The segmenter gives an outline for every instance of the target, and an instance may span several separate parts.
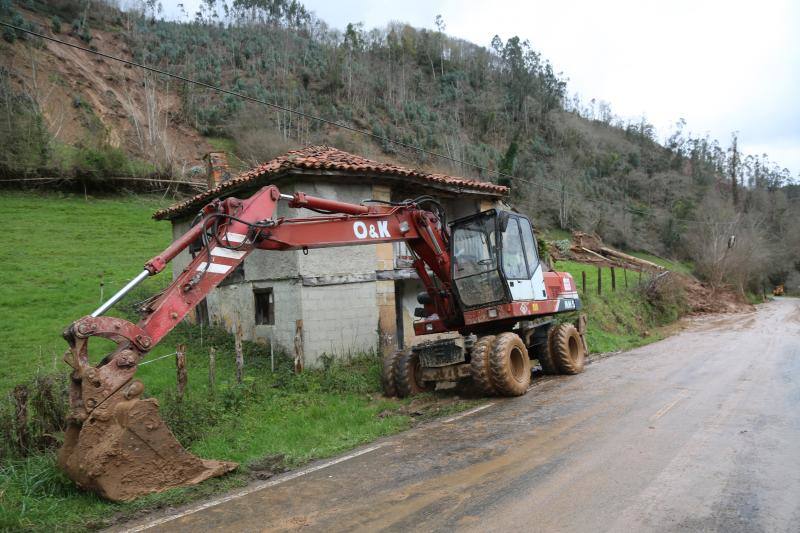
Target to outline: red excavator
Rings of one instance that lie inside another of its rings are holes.
[[[119,502],[174,487],[194,484],[235,469],[235,463],[200,459],[183,449],[159,416],[156,399],[142,399],[143,383],[133,378],[140,360],[254,250],[295,250],[404,241],[414,258],[413,265],[426,290],[419,294],[415,334],[442,336],[384,358],[381,378],[386,395],[403,397],[433,388],[437,382],[470,380],[482,394],[512,396],[525,394],[531,381],[531,360],[537,358],[544,372],[573,374],[582,371],[587,347],[584,339],[585,319],[582,315],[573,323],[556,323],[555,314],[578,311],[581,306],[572,277],[566,273],[543,271],[530,221],[518,213],[490,210],[446,224],[443,207],[430,196],[397,203],[374,201],[353,204],[313,197],[300,192],[282,195],[276,186],[266,186],[247,199],[217,199],[202,208],[190,230],[145,264],[144,270],[96,311],[72,323],[63,334],[70,347],[64,359],[72,368],[68,426],[58,463],[78,485]],[[138,324],[102,315],[142,280],[162,272],[173,258],[188,247],[195,257],[164,291],[145,303]],[[94,336],[112,340],[117,347],[96,364],[89,361],[88,340]],[[275,217],[279,201],[320,213],[312,217],[292,218]]]

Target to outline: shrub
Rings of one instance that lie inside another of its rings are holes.
[[[0,68],[0,105],[4,110],[4,120],[0,121],[0,146],[4,146],[0,153],[0,169],[13,172],[30,172],[43,167],[48,163],[50,137],[40,110],[35,101],[24,94],[16,91],[10,83],[10,78],[6,69]],[[12,29],[7,36],[4,29],[4,38],[11,43],[16,37]]]
[[[684,291],[677,274],[667,271],[655,276],[641,286],[644,299],[653,308],[655,322],[663,324],[673,322],[685,314],[688,308]]]
[[[20,427],[16,423],[16,402],[12,394],[7,394],[0,401],[0,457],[25,457],[39,452],[57,447],[59,442],[56,436],[66,428],[68,397],[68,375],[63,372],[41,375],[20,384],[16,387],[27,391],[27,399],[25,403],[27,412],[27,425]]]
[[[54,15],[51,19],[50,24],[51,22],[51,28],[52,32],[57,34],[61,32],[61,20],[58,16]]]
[[[91,42],[93,38],[89,29],[88,26],[83,26],[79,35],[79,38],[87,44]]]
[[[95,177],[103,177],[127,175],[129,172],[129,164],[126,156],[123,150],[107,145],[102,145],[98,147],[83,148],[77,152],[74,161],[74,166],[77,172],[82,175],[87,175]]]
[[[8,27],[4,27],[3,29],[3,33],[2,35],[4,40],[9,43],[14,43],[16,39],[16,34],[14,30]]]

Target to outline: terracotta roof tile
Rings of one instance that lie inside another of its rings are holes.
[[[253,168],[215,187],[181,202],[156,212],[153,217],[158,220],[174,218],[198,209],[215,197],[226,196],[251,185],[261,183],[294,170],[318,169],[333,170],[357,174],[371,173],[380,176],[398,176],[417,179],[422,185],[426,182],[454,187],[495,196],[504,196],[508,194],[508,188],[497,184],[411,169],[390,163],[382,163],[327,146],[311,146],[303,149],[292,151]]]

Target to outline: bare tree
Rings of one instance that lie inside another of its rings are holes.
[[[126,94],[130,111],[130,117],[136,136],[137,147],[140,153],[146,156],[159,172],[171,174],[176,158],[174,149],[168,137],[169,121],[168,112],[161,107],[157,90],[157,81],[145,73],[143,80],[141,98],[142,104],[138,103],[134,95],[128,90]]]
[[[688,250],[695,264],[695,269],[713,288],[732,287],[743,294],[748,285],[762,281],[766,265],[770,264],[772,253],[767,244],[767,240],[761,220],[752,215],[748,216],[738,212],[730,205],[715,196],[709,196],[704,201],[699,212],[697,227],[687,237]]]

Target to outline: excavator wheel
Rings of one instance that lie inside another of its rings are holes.
[[[405,352],[401,351],[396,351],[382,357],[381,381],[383,392],[386,397],[395,397],[398,395],[395,375],[395,367],[397,359]]]
[[[433,390],[434,386],[422,381],[422,369],[420,365],[418,355],[412,351],[406,351],[400,353],[395,362],[394,371],[394,375],[397,393],[398,397],[403,398],[424,392]]]
[[[496,392],[491,380],[491,374],[489,362],[494,342],[496,337],[492,335],[488,335],[480,338],[472,347],[470,368],[472,380],[478,392],[485,395],[494,395]]]
[[[559,371],[564,374],[577,374],[583,371],[585,362],[586,353],[584,343],[577,329],[573,324],[565,323],[554,327],[551,336],[550,344],[552,357]]]
[[[531,381],[531,365],[527,350],[521,338],[516,333],[506,332],[497,336],[492,350],[489,357],[489,361],[491,380],[498,394],[505,396],[520,396],[526,393]]]
[[[551,327],[547,333],[547,340],[546,345],[538,350],[536,356],[542,368],[543,374],[551,375],[560,374],[559,370],[555,363],[553,353],[553,335],[557,327]]]

